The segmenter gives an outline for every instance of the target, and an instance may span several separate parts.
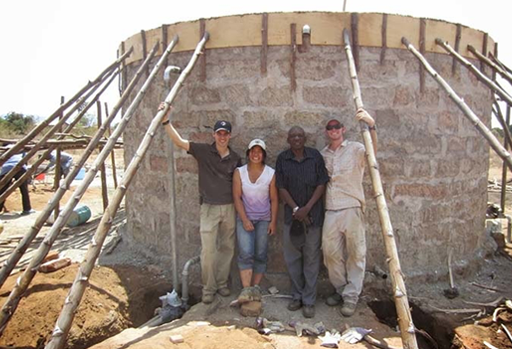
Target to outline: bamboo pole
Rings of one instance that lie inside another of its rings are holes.
[[[100,168],[101,184],[102,196],[103,208],[104,212],[108,204],[107,181],[106,174],[106,167],[104,162],[100,164]],[[101,103],[100,101],[97,101],[97,117],[98,129],[100,129],[102,124]],[[104,148],[100,146],[100,151]]]
[[[437,45],[442,47],[472,72],[475,76],[495,93],[499,95],[508,104],[512,106],[512,97],[500,87],[476,68],[476,67],[465,58],[456,52],[451,47],[448,43],[442,41],[441,39],[437,38],[435,41]]]
[[[44,146],[38,150],[46,150],[50,146],[54,145],[61,148],[63,150],[70,149],[74,149],[82,147],[83,149],[89,143],[92,137],[85,137],[73,140],[69,139],[55,140],[57,139],[51,139],[46,142]],[[117,149],[123,147],[123,142],[119,140],[116,144]],[[24,148],[27,152],[33,148],[33,145],[25,145]],[[105,145],[107,141],[106,139],[101,139],[98,144],[101,145]]]
[[[502,215],[505,215],[506,199],[506,194],[507,172],[508,170],[505,164],[506,163],[503,163],[502,168],[502,189],[500,201],[501,207]],[[509,130],[510,120],[510,106],[507,105],[506,122],[505,121],[506,127],[506,129]],[[504,139],[504,147],[507,151],[510,147],[512,143],[506,139]]]
[[[171,90],[165,100],[165,108],[155,115],[134,156],[130,162],[126,170],[121,184],[115,192],[112,199],[99,224],[95,234],[90,244],[86,255],[82,263],[67,297],[60,315],[57,321],[50,340],[44,349],[60,349],[64,347],[66,338],[72,324],[73,319],[84,293],[89,279],[94,267],[95,262],[100,253],[102,245],[108,233],[113,220],[129,186],[155,135],[157,128],[161,127],[161,120],[167,112],[171,104],[174,100],[184,81],[194,66],[206,43],[209,37],[208,31],[203,37],[196,47],[191,59],[188,64],[182,72]]]
[[[494,62],[499,65],[502,69],[506,71],[510,74],[512,74],[512,69],[511,69],[502,62],[497,58],[497,55],[493,55],[492,53],[489,53],[489,55]]]
[[[25,164],[31,159],[47,140],[55,134],[71,116],[74,111],[80,106],[77,104],[50,129],[18,163],[6,174],[0,179],[0,188],[4,187],[10,183],[12,179]],[[25,174],[12,185],[11,185],[7,191],[0,195],[0,202],[5,200],[10,193],[17,189],[19,185],[25,181],[35,170],[35,168],[45,160],[45,157],[37,161],[37,165],[34,164],[32,168],[28,170]],[[97,84],[86,94],[85,99],[89,98],[102,84]],[[87,110],[82,110],[76,118],[76,122],[85,114]],[[107,75],[105,77],[107,78],[112,75]],[[110,80],[106,85],[110,84]],[[22,177],[24,181],[20,181]],[[114,71],[108,73],[112,74]],[[68,126],[66,130],[70,129]],[[104,91],[104,87],[103,89],[100,91]],[[49,154],[45,154],[46,157]]]
[[[506,80],[511,84],[512,84],[512,76],[498,65],[493,62],[475,49],[472,45],[467,45],[468,51],[469,51],[475,55],[479,60],[485,63],[495,71],[497,72]]]
[[[508,124],[505,120],[502,113],[499,105],[497,101],[495,99],[494,104],[495,110],[494,110],[496,118],[497,118],[501,125],[503,129],[504,134],[504,138],[507,140],[508,144],[512,144],[512,136],[509,129]],[[504,148],[506,149],[505,145]]]
[[[116,164],[115,157],[115,152],[113,148],[110,154],[111,154],[112,169],[112,173],[114,184],[114,189],[117,189],[118,185],[117,176]],[[107,102],[104,103],[105,110],[105,114],[108,119],[109,114]],[[109,136],[112,134],[111,129],[109,124],[107,131]]]
[[[0,196],[0,201],[4,200],[25,181],[29,179],[36,170],[37,168],[57,146],[51,146],[44,151],[36,162]],[[110,78],[101,89],[68,126],[65,128],[64,132],[68,132],[74,128],[74,127],[87,112],[88,110],[109,86],[112,83],[119,71],[112,72]],[[42,144],[44,144],[51,135],[48,134],[55,132],[54,128],[60,127],[66,118],[63,118],[43,138],[39,143],[35,145],[25,157],[0,181],[2,184],[9,174],[13,173],[16,167],[21,168],[21,164],[28,161],[40,148]],[[63,139],[63,136],[58,137]]]
[[[133,46],[130,50],[117,59],[100,73],[92,82],[90,81],[83,87],[67,102],[61,105],[58,109],[42,122],[33,129],[9,150],[0,155],[0,166],[13,155],[20,152],[24,145],[26,144],[41,132],[45,128],[57,117],[72,104],[77,100],[87,91],[92,87],[100,83],[104,80],[104,76],[113,70],[133,52]]]
[[[405,349],[418,349],[415,334],[415,328],[409,306],[406,289],[403,279],[397,248],[381,181],[380,175],[368,126],[364,122],[360,122],[360,127],[365,146],[370,175],[378,210],[380,223],[386,251],[388,264],[393,288],[394,298],[403,345]],[[353,90],[353,96],[356,109],[363,108],[363,104],[356,69],[352,55],[348,30],[344,29],[343,33],[344,43]]]
[[[2,308],[0,312],[0,334],[2,333],[15,310],[20,300],[36,273],[39,266],[43,261],[76,205],[79,201],[92,181],[99,168],[100,164],[104,162],[113,146],[122,133],[128,121],[143,97],[148,86],[152,81],[159,67],[158,62],[150,75],[123,117],[113,134],[109,139],[105,147],[96,158],[92,167],[86,174],[81,184],[77,187],[72,196],[68,201],[42,242],[30,262],[28,267],[19,279]],[[129,91],[127,87],[124,92],[123,95],[114,109],[107,122],[102,125],[101,132],[97,132],[95,138],[96,143],[106,130],[107,124],[111,123],[124,101],[128,98]],[[143,72],[149,63],[151,56],[149,54],[144,64],[139,69],[137,73],[137,78],[141,76]],[[167,56],[175,45],[177,40],[170,43],[168,48],[162,56]],[[72,178],[71,173],[65,178],[68,186]],[[96,145],[91,145],[87,151],[89,155],[92,152]],[[152,51],[152,55],[158,49],[156,44]],[[132,80],[134,87],[137,81]],[[82,166],[86,160],[82,159]]]
[[[484,137],[490,145],[503,160],[512,171],[512,156],[499,142],[489,129],[485,126],[475,113],[471,110],[461,97],[459,97],[446,81],[439,75],[422,55],[414,47],[405,37],[402,37],[402,42],[413,55],[424,65],[431,76],[443,87],[450,97],[464,113],[464,114]]]
[[[4,263],[0,271],[0,287],[1,287],[25,252],[32,241],[36,236],[48,218],[54,208],[69,188],[73,179],[74,179],[100,141],[105,129],[103,128],[96,133],[86,148],[83,155],[61,183],[59,189],[50,200],[48,204],[38,217],[29,231],[23,238],[15,249]],[[114,107],[111,114],[104,125],[111,123],[124,103],[127,99],[141,77],[146,65],[148,65],[156,52],[156,44],[148,58],[141,66],[130,83],[124,91],[121,97]],[[118,133],[114,132],[107,144],[106,148],[110,147],[112,143],[116,144],[116,141],[122,132],[123,128]],[[0,319],[3,317],[4,309],[0,313]],[[0,335],[3,330],[0,326]]]

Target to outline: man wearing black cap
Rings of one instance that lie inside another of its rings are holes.
[[[333,119],[326,124],[326,133],[329,143],[321,152],[324,159],[330,180],[326,188],[326,198],[325,202],[326,210],[322,234],[322,246],[324,257],[324,263],[328,270],[329,278],[334,287],[336,292],[327,299],[326,304],[334,306],[344,302],[340,311],[342,315],[347,317],[352,316],[355,311],[359,296],[362,290],[365,268],[365,257],[366,253],[364,211],[365,202],[362,182],[364,173],[365,161],[365,148],[363,144],[344,139],[345,128],[340,121]],[[368,125],[375,153],[377,141],[374,119],[363,109],[359,109],[356,114],[356,120],[364,122]]]
[[[201,204],[200,217],[200,228],[202,249],[201,254],[201,263],[203,290],[202,301],[207,304],[212,303],[216,292],[225,297],[231,295],[228,286],[228,280],[231,262],[234,254],[235,240],[235,211],[232,192],[232,177],[235,169],[241,165],[241,157],[229,147],[232,126],[229,121],[220,120],[215,123],[213,131],[214,143],[210,144],[191,142],[182,138],[170,122],[167,113],[162,122],[167,133],[175,145],[185,150],[195,158],[198,163],[199,191]],[[158,110],[162,110],[166,106],[162,103]]]

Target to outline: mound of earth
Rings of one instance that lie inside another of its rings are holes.
[[[114,335],[129,327],[138,327],[153,316],[154,309],[159,306],[159,298],[171,285],[156,273],[154,268],[137,268],[129,266],[111,266],[109,267],[96,267],[92,273],[89,285],[80,304],[68,337],[68,347],[76,349],[88,347]],[[63,269],[47,274],[37,273],[25,295],[21,300],[15,313],[0,338],[0,346],[7,347],[42,348],[49,339],[69,290],[75,278],[79,265],[75,263]],[[0,302],[2,306],[20,274],[10,276],[0,290]]]

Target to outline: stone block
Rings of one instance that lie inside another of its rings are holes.
[[[222,101],[231,106],[236,107],[251,106],[255,104],[253,100],[253,96],[248,86],[244,84],[233,84],[221,88],[219,91]]]
[[[406,106],[414,102],[414,97],[415,95],[413,90],[407,87],[396,87],[393,102],[393,106]]]
[[[191,102],[195,105],[199,105],[212,104],[220,102],[221,100],[219,92],[215,89],[210,89],[205,86],[201,84],[193,87],[188,90],[188,96]]]
[[[337,71],[341,69],[340,66],[339,61],[332,59],[319,60],[315,59],[307,59],[309,58],[304,56],[300,54],[296,64],[296,75],[297,79],[309,80],[316,81],[321,81],[329,79],[335,76]]]
[[[341,108],[346,106],[348,102],[347,98],[344,98],[345,91],[339,86],[304,86],[303,89],[302,97],[305,103],[308,103],[314,105],[320,105],[323,107],[332,107]]]
[[[261,314],[262,310],[262,303],[259,301],[250,301],[252,302],[245,303],[241,305],[240,310],[241,315],[245,317],[257,317]]]
[[[440,177],[455,177],[459,174],[460,170],[460,161],[456,158],[450,157],[446,157],[448,158],[443,159],[438,162],[438,166],[436,174]]]
[[[292,111],[285,114],[283,118],[285,124],[290,126],[297,125],[303,127],[303,128],[315,126],[324,124],[324,117],[322,113],[315,112],[301,111]]]
[[[406,196],[423,198],[440,199],[446,197],[449,193],[449,191],[445,184],[440,184],[434,185],[422,183],[412,183],[410,184],[396,184],[393,189],[393,197],[402,196]]]
[[[258,102],[259,105],[271,106],[275,107],[280,106],[291,106],[293,101],[292,98],[291,91],[289,86],[282,87],[268,87],[263,90],[259,95]]]
[[[167,173],[168,169],[168,164],[167,157],[163,156],[159,156],[154,154],[150,154],[149,158],[150,168],[151,171],[162,173]]]
[[[176,171],[182,173],[182,172],[198,174],[198,165],[196,160],[192,156],[188,156],[186,157],[180,157],[175,159],[176,167]]]

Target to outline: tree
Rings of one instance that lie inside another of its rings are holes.
[[[25,115],[20,113],[14,112],[9,112],[8,114],[3,116],[3,120],[2,125],[6,127],[10,133],[13,133],[18,135],[25,134],[35,125],[35,117],[31,115]]]

